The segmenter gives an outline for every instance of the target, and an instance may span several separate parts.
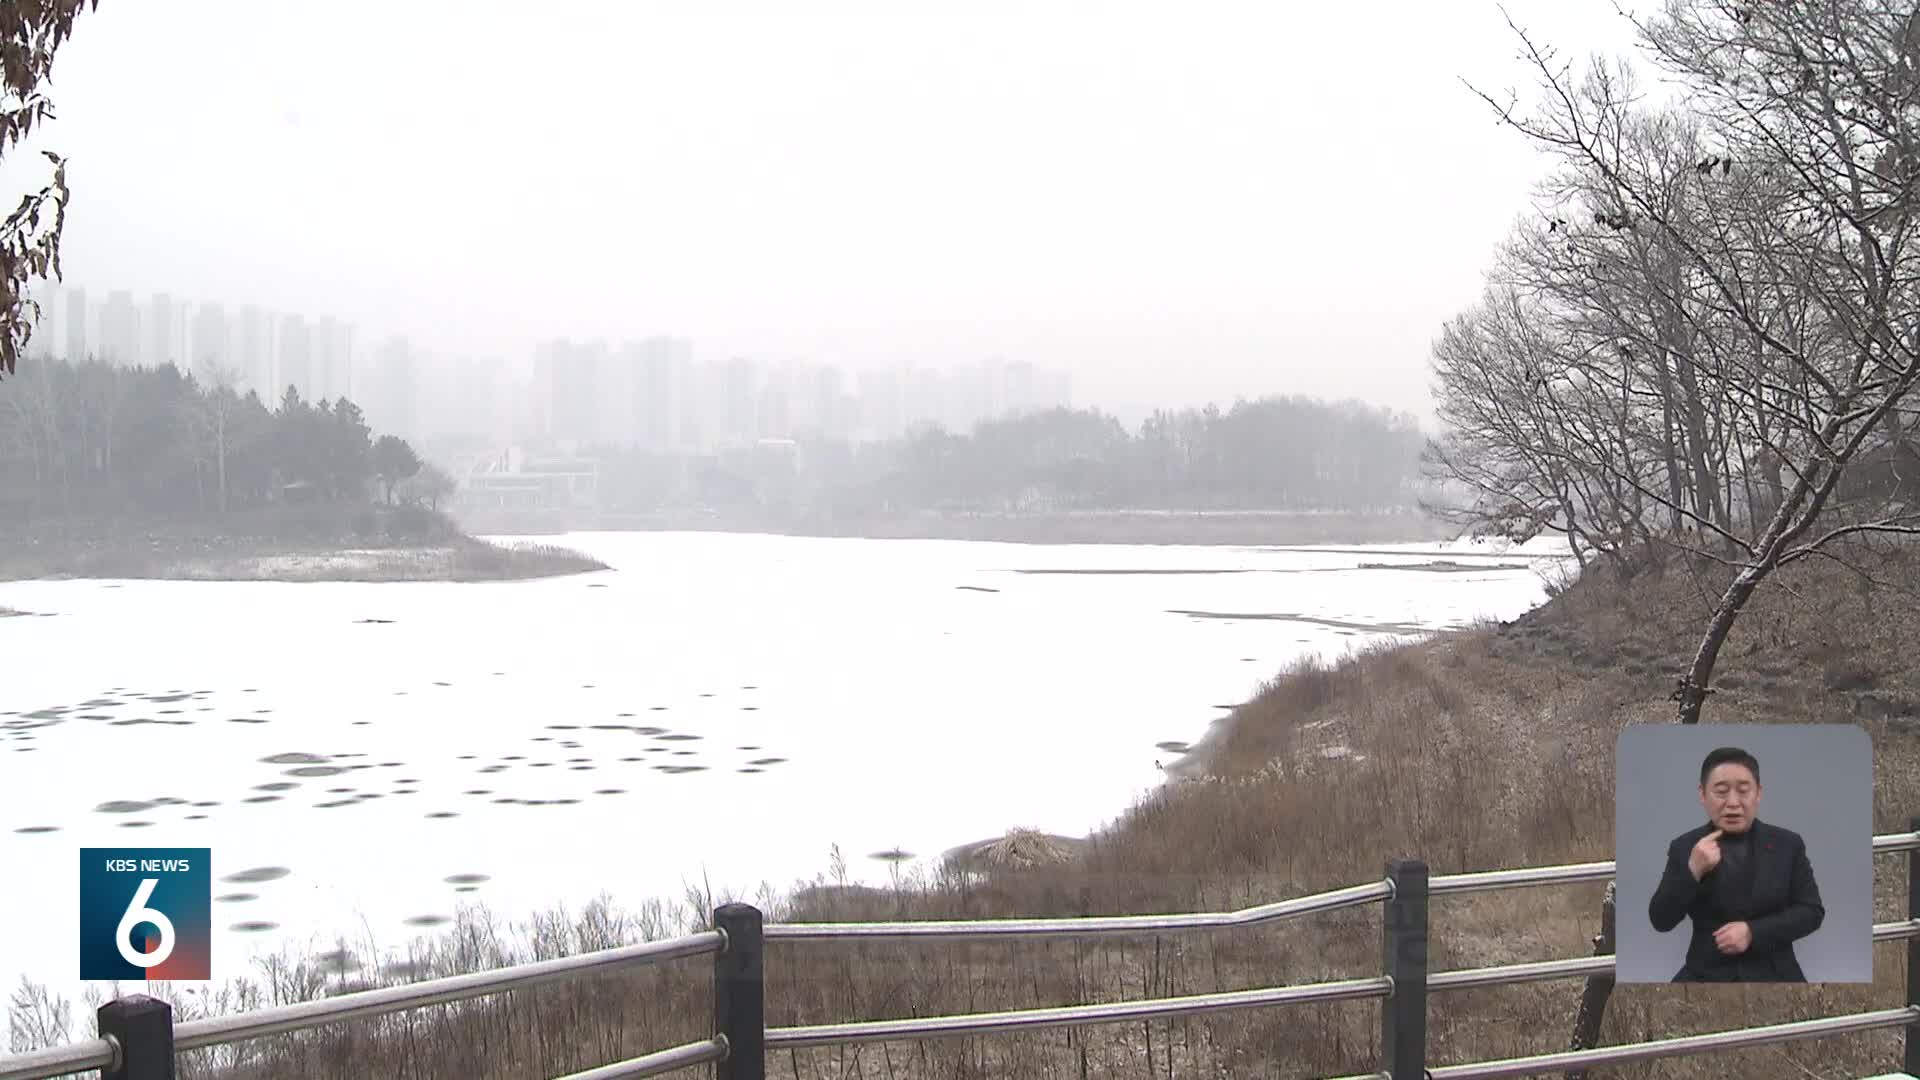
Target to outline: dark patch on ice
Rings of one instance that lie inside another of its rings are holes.
[[[449,875],[443,879],[447,884],[464,885],[477,885],[490,880],[490,875],[479,873],[466,872]]]
[[[252,901],[258,898],[258,894],[247,892],[234,892],[220,895],[214,898],[216,902],[229,903],[238,903]]]
[[[41,825],[36,825],[17,828],[13,832],[20,834],[40,834],[49,833],[57,831],[59,827],[55,826]]]
[[[230,926],[229,930],[234,932],[251,933],[263,932],[277,929],[278,924],[270,921],[249,920],[235,923]]]
[[[446,924],[452,921],[450,917],[443,915],[430,915],[413,916],[404,920],[405,925],[416,927],[432,927]]]
[[[251,868],[228,875],[220,879],[224,882],[243,884],[257,883],[278,880],[291,874],[288,868],[276,866]]]
[[[317,764],[329,760],[326,756],[304,752],[284,752],[260,759],[263,763],[276,764]]]

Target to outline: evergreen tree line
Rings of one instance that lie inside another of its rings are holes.
[[[224,511],[287,502],[352,502],[368,500],[376,490],[392,502],[397,486],[420,475],[423,465],[408,444],[394,436],[375,437],[358,406],[347,398],[309,403],[291,386],[272,408],[254,392],[242,393],[226,382],[204,383],[170,365],[145,369],[45,360],[26,365],[0,389],[0,503],[10,516]]]

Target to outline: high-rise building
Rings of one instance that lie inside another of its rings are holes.
[[[311,334],[305,319],[298,315],[284,315],[279,318],[276,366],[278,376],[276,398],[282,395],[288,387],[293,387],[306,402],[312,403],[319,399],[314,378]]]
[[[377,429],[407,437],[418,437],[422,431],[420,382],[422,373],[417,359],[407,339],[403,337],[390,337],[374,352],[372,369],[360,381],[365,384],[364,395],[367,399],[363,405],[369,422]]]
[[[858,435],[864,440],[891,440],[899,437],[904,427],[902,412],[902,377],[897,371],[869,371],[860,373],[857,379],[859,390],[859,415]]]
[[[597,342],[591,349],[593,360],[593,385],[596,398],[591,431],[586,441],[610,446],[629,447],[637,444],[637,404],[640,382],[641,356],[639,346],[628,341],[611,350],[602,349]]]
[[[271,407],[277,404],[286,385],[278,381],[274,360],[272,316],[262,312],[255,306],[249,305],[241,308],[234,345],[233,362],[247,388],[259,394],[263,401]]]
[[[26,348],[27,355],[32,358],[47,359],[61,355],[60,343],[57,339],[57,329],[62,303],[61,290],[57,284],[48,281],[31,283],[21,290],[22,299],[35,306],[28,310],[31,332]]]
[[[691,345],[688,341],[661,336],[648,339],[639,345],[639,381],[635,400],[636,440],[641,447],[657,452],[666,452],[687,446],[684,424],[692,370]]]
[[[100,354],[104,361],[115,366],[126,367],[139,366],[143,361],[143,353],[140,347],[140,315],[129,292],[120,290],[110,293],[101,312]]]
[[[1045,390],[1043,395],[1047,408],[1071,408],[1071,375],[1066,372],[1059,372],[1048,375],[1044,382]]]
[[[353,397],[354,387],[352,360],[352,327],[325,315],[311,329],[310,353],[316,396],[331,400],[341,397]]]
[[[63,345],[63,352],[66,358],[75,363],[79,363],[91,358],[90,339],[88,332],[88,313],[85,290],[80,288],[66,289],[66,302],[64,314],[65,334]]]
[[[720,445],[749,446],[760,436],[757,398],[758,380],[756,366],[750,358],[734,357],[728,361],[723,378],[723,417],[719,441]]]
[[[1029,362],[1018,361],[1006,366],[1004,370],[1003,397],[1005,411],[1010,414],[1019,415],[1039,410],[1041,406],[1038,396],[1035,367]]]
[[[176,304],[168,293],[157,293],[151,299],[145,329],[146,333],[144,365],[152,368],[172,364],[186,370],[190,370],[181,341],[183,327]]]
[[[597,436],[600,417],[596,402],[597,354],[604,346],[577,345],[569,341],[555,340],[542,345],[535,360],[540,380],[544,385],[545,434],[554,441],[578,445],[593,442]]]
[[[230,381],[237,384],[245,384],[245,373],[236,369],[232,362],[227,320],[219,304],[202,304],[196,312],[192,324],[193,333],[192,358],[194,370],[210,381]]]
[[[794,378],[792,364],[768,371],[761,393],[756,427],[758,438],[790,439],[793,434],[792,406]]]

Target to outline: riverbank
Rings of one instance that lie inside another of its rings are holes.
[[[1676,564],[1627,582],[1597,571],[1528,616],[1325,664],[1303,663],[1276,675],[1171,769],[1171,781],[1087,838],[1020,835],[961,846],[941,869],[878,887],[853,885],[837,867],[795,887],[739,891],[776,922],[1096,915],[1239,908],[1378,879],[1388,857],[1417,853],[1436,874],[1606,859],[1612,855],[1613,741],[1627,724],[1670,721],[1669,690],[1691,651],[1718,583],[1711,568]],[[1162,997],[1378,974],[1378,914],[1362,908],[1251,930],[1114,941],[1011,945],[775,944],[766,964],[768,1023],[777,1026]],[[1755,599],[1729,639],[1708,723],[1859,723],[1875,741],[1875,829],[1899,832],[1920,798],[1920,613],[1910,601],[1920,583],[1920,550],[1845,553],[1875,584],[1834,563],[1799,563]],[[446,1015],[344,1025],[295,1041],[255,1044],[234,1075],[513,1076],[528,1061],[553,1074],[705,1037],[712,1010],[703,966],[683,963],[501,998]],[[1363,1072],[1375,1064],[1377,1005],[1359,1001],[1035,1035],[794,1052],[769,1059],[774,1077],[1069,1076],[1085,1075],[1326,1076]],[[600,904],[512,923],[482,909],[463,909],[449,933],[418,945],[400,967],[353,949],[293,960],[306,997],[686,932],[728,894],[700,888],[672,901]],[[1873,985],[1698,989],[1624,985],[1615,992],[1601,1039],[1611,1043],[1896,1006],[1906,999],[1898,947],[1884,946]],[[1600,885],[1445,897],[1434,904],[1431,961],[1434,971],[1587,955],[1597,923]],[[1435,995],[1429,1029],[1436,1064],[1560,1050],[1568,1038],[1581,984],[1551,982]],[[1897,1058],[1897,1035],[1866,1033],[1621,1071],[1620,1076],[1869,1076]],[[1885,858],[1876,863],[1875,918],[1905,913],[1905,865]],[[186,1016],[232,1008],[228,1005],[183,999]]]
[[[1412,510],[1394,513],[1260,511],[1101,510],[1051,513],[911,513],[841,517],[726,514],[706,512],[519,514],[463,512],[459,519],[463,528],[481,535],[554,535],[575,531],[687,531],[742,532],[829,538],[930,539],[1052,544],[1176,544],[1241,546],[1428,542],[1453,538],[1459,530]]]
[[[215,515],[64,520],[0,529],[0,581],[71,578],[227,581],[476,582],[532,579],[604,570],[606,565],[565,548],[536,544],[496,544],[464,534],[446,517],[428,512],[366,507],[305,507]]]

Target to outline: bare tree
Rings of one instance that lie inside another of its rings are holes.
[[[1659,481],[1623,452],[1599,453],[1597,413],[1555,409],[1551,385],[1533,407],[1555,423],[1547,453],[1572,477],[1549,486],[1619,487],[1665,510],[1681,526],[1651,535],[1727,565],[1733,573],[1674,696],[1681,723],[1698,722],[1721,646],[1752,594],[1773,571],[1856,534],[1920,532],[1920,515],[1888,492],[1841,485],[1850,464],[1908,441],[1904,404],[1920,375],[1920,261],[1914,250],[1920,147],[1915,145],[1920,35],[1912,13],[1887,4],[1744,6],[1721,0],[1671,0],[1664,16],[1641,27],[1660,65],[1686,85],[1701,157],[1677,177],[1672,157],[1622,152],[1648,120],[1625,79],[1603,67],[1582,80],[1516,29],[1541,83],[1545,105],[1531,118],[1502,106],[1503,119],[1560,160],[1590,192],[1593,224],[1620,235],[1614,254],[1640,252],[1635,291],[1652,304],[1637,341],[1616,340],[1623,361],[1601,369],[1618,381],[1588,380],[1628,399],[1650,387],[1661,417],[1652,442],[1665,461]],[[1594,301],[1592,286],[1622,264],[1596,259],[1572,270],[1590,278],[1554,299],[1629,339],[1631,326],[1608,326],[1609,309]],[[1574,336],[1563,343],[1562,369],[1592,354]],[[1608,419],[1631,428],[1636,413],[1623,405]],[[1737,519],[1728,492],[1753,491]]]

